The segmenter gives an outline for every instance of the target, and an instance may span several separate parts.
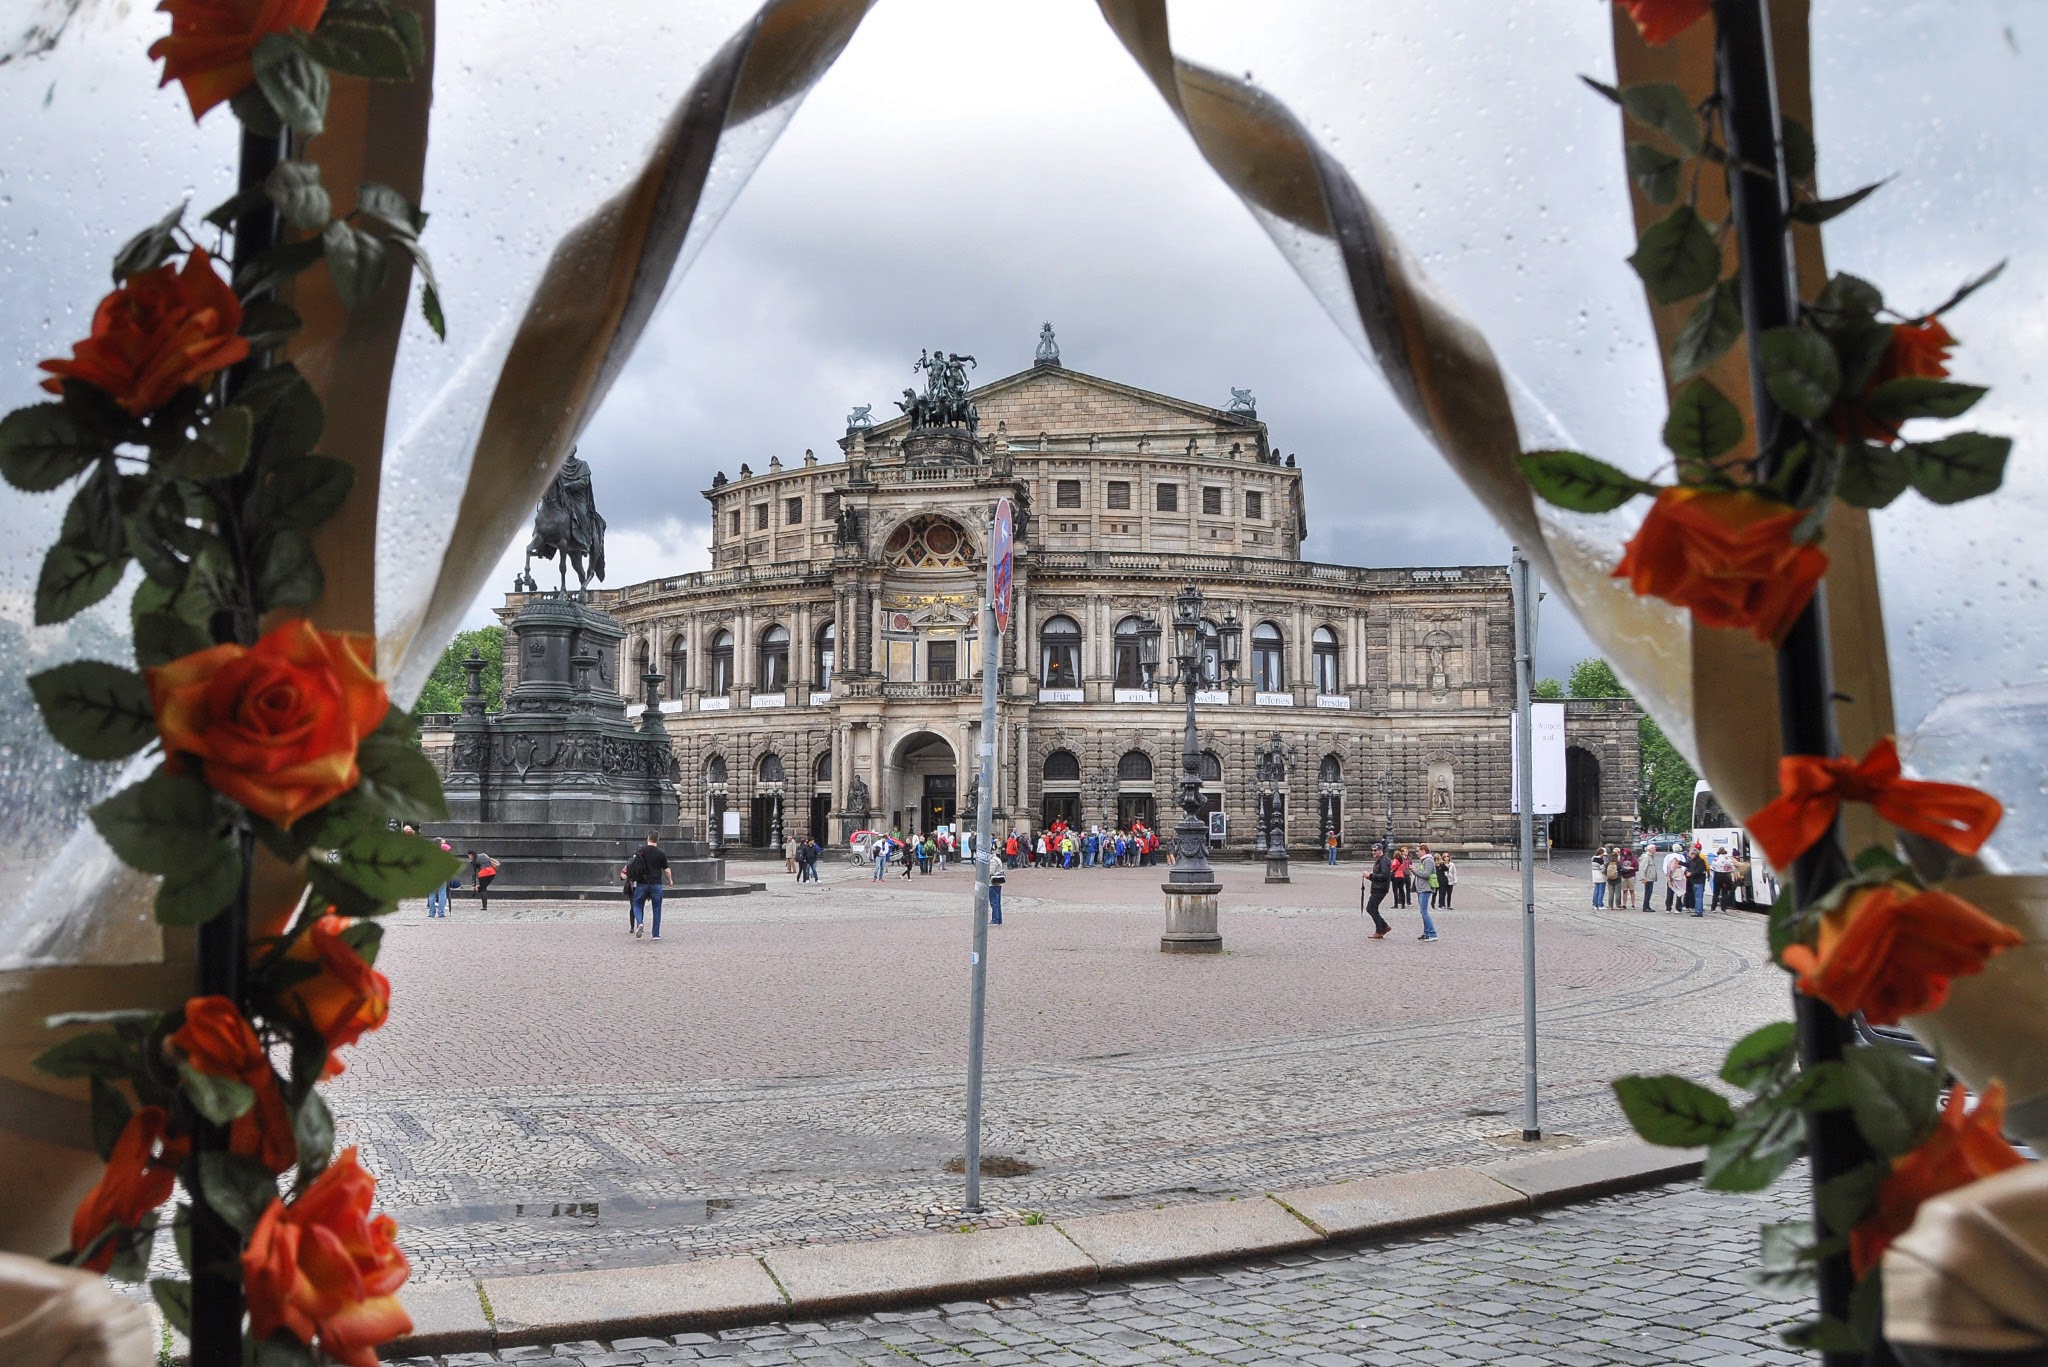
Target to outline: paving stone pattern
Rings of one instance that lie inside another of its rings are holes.
[[[945,1364],[1288,1364],[1335,1367],[1351,1364],[1487,1364],[1491,1367],[1594,1367],[1598,1364],[1684,1364],[1705,1367],[1805,1362],[1778,1342],[1777,1331],[1804,1310],[1769,1298],[1739,1279],[1753,1259],[1759,1222],[1797,1217],[1804,1197],[1803,1172],[1796,1170],[1772,1193],[1740,1197],[1707,1193],[1691,1183],[1386,1243],[1317,1250],[1173,1276],[1102,1282],[1084,1288],[953,1304],[933,1309],[650,1338],[564,1344],[408,1360],[420,1367],[516,1362],[523,1367],[609,1367],[614,1364],[711,1361],[743,1365],[890,1363]]]
[[[841,866],[820,886],[796,887],[773,864],[769,891],[749,897],[668,902],[660,943],[627,936],[623,903],[457,905],[445,922],[408,908],[392,921],[380,962],[398,987],[392,1020],[353,1051],[333,1093],[341,1141],[360,1145],[422,1280],[607,1267],[954,1226],[962,1183],[943,1168],[962,1148],[970,877],[960,870],[883,885]],[[1289,886],[1265,886],[1258,867],[1225,866],[1223,956],[1159,954],[1161,870],[1020,871],[1009,880],[1006,924],[991,934],[985,1151],[1024,1159],[1034,1170],[984,1182],[985,1224],[1093,1213],[1497,1158],[1521,1144],[1520,927],[1511,868],[1469,863],[1439,943],[1417,944],[1414,912],[1393,912],[1395,936],[1374,942],[1358,912],[1358,867],[1300,863]],[[1728,1041],[1786,1010],[1785,979],[1765,962],[1762,918],[1592,911],[1583,884],[1545,873],[1539,891],[1543,1129],[1552,1144],[1622,1134],[1607,1082],[1625,1070],[1712,1074]]]

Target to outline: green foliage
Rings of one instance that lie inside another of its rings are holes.
[[[93,760],[121,760],[156,739],[156,724],[149,691],[141,676],[130,670],[100,661],[79,660],[31,675],[28,683],[52,735],[73,752]]]
[[[1740,410],[1707,379],[1698,377],[1677,394],[1662,432],[1664,445],[1683,460],[1698,463],[1709,462],[1733,449],[1743,438],[1746,426]]]
[[[1598,513],[1616,508],[1640,494],[1655,492],[1655,487],[1615,467],[1578,452],[1566,450],[1542,450],[1524,453],[1520,458],[1524,472],[1537,492],[1550,503],[1579,512]]]
[[[1641,824],[1645,830],[1688,830],[1697,773],[1664,734],[1655,719],[1645,713],[1639,720],[1639,803]],[[1614,698],[1631,696],[1606,660],[1595,657],[1580,661],[1571,669],[1565,688],[1573,698]]]
[[[432,713],[454,713],[459,711],[466,686],[466,675],[461,663],[473,649],[487,662],[481,679],[487,713],[502,711],[503,661],[506,632],[500,625],[459,632],[444,650],[412,708],[412,716],[416,719]]]
[[[1564,685],[1554,678],[1545,677],[1536,680],[1532,688],[1532,699],[1542,701],[1562,701],[1566,696]]]
[[[1690,205],[1680,205],[1642,235],[1636,252],[1628,258],[1654,301],[1661,304],[1675,304],[1708,290],[1716,284],[1722,265],[1721,251],[1713,233]]]
[[[1713,1143],[1729,1136],[1735,1128],[1735,1113],[1728,1100],[1716,1092],[1675,1074],[1624,1076],[1612,1084],[1619,1103],[1635,1131],[1649,1143],[1666,1146],[1687,1147]]]
[[[1570,670],[1566,684],[1570,697],[1587,699],[1594,698],[1625,698],[1630,696],[1606,660],[1595,657],[1579,661]]]

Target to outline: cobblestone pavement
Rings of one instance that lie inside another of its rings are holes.
[[[591,1341],[411,1361],[460,1367],[502,1360],[528,1367],[585,1367],[708,1360],[743,1365],[889,1363],[950,1364],[1221,1364],[1488,1364],[1492,1367],[1591,1367],[1595,1364],[1681,1364],[1710,1367],[1807,1362],[1778,1342],[1777,1329],[1801,1316],[1802,1307],[1771,1300],[1738,1277],[1754,1260],[1758,1222],[1796,1218],[1803,1199],[1803,1168],[1769,1194],[1735,1198],[1681,1185],[1391,1242],[1321,1250],[1188,1273],[895,1313],[604,1343]]]
[[[776,866],[762,895],[670,902],[660,943],[627,936],[622,902],[493,906],[487,918],[465,897],[445,922],[409,908],[393,919],[380,962],[398,985],[392,1021],[357,1047],[333,1093],[343,1142],[361,1145],[422,1278],[643,1264],[794,1243],[894,1234],[956,1223],[961,1181],[943,1170],[962,1145],[970,878],[961,870],[880,885],[842,866],[821,886],[796,887]],[[1520,1140],[1520,931],[1513,869],[1468,864],[1439,943],[1417,944],[1414,912],[1391,913],[1396,934],[1374,942],[1357,911],[1358,868],[1302,864],[1289,887],[1265,886],[1256,867],[1225,870],[1223,956],[1161,955],[1160,871],[1017,872],[991,943],[985,1148],[1030,1168],[984,1184],[988,1223],[1116,1209],[1492,1158]],[[1711,1074],[1728,1040],[1785,1010],[1783,977],[1764,962],[1762,919],[1594,912],[1565,878],[1539,877],[1542,1122],[1549,1143],[1622,1133],[1606,1082],[1625,1070]]]

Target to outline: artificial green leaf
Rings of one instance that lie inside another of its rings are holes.
[[[217,1076],[199,1071],[187,1063],[179,1066],[182,1089],[200,1115],[217,1124],[228,1124],[250,1110],[256,1101],[253,1087],[236,1079]]]
[[[1841,377],[1836,355],[1828,340],[1815,330],[1803,327],[1782,327],[1764,331],[1758,343],[1768,391],[1789,414],[1812,422],[1826,414],[1840,391]]]
[[[1790,178],[1796,182],[1811,182],[1816,172],[1816,151],[1812,134],[1805,124],[1796,119],[1784,118],[1781,122],[1781,137],[1785,167]]]
[[[1625,158],[1629,174],[1641,193],[1653,202],[1661,205],[1670,203],[1677,197],[1682,160],[1645,143],[1633,142],[1626,147]]]
[[[131,1283],[140,1282],[146,1277],[156,1228],[159,1222],[158,1212],[151,1210],[142,1217],[131,1232],[116,1236],[114,1258],[107,1274],[112,1279]]]
[[[1950,505],[1995,492],[2001,485],[2013,444],[2011,439],[1974,432],[1956,433],[1935,441],[1906,444],[1901,453],[1914,488],[1930,501],[1942,505]]]
[[[1815,314],[1816,323],[1834,346],[1842,379],[1840,392],[1846,395],[1859,395],[1867,387],[1890,351],[1894,335],[1890,325],[1858,315],[1845,322],[1830,324],[1824,315]]]
[[[243,299],[252,300],[267,293],[323,258],[323,244],[319,237],[310,237],[281,244],[257,254],[245,262],[238,262],[234,275],[234,288]]]
[[[1801,1267],[1811,1268],[1817,1239],[1814,1227],[1810,1219],[1766,1224],[1760,1228],[1759,1264],[1767,1271],[1787,1271]]]
[[[322,907],[332,907],[335,914],[352,919],[370,919],[387,915],[397,909],[398,898],[376,895],[353,885],[330,863],[314,862],[309,865],[307,871],[313,897]]]
[[[224,230],[232,230],[237,219],[268,204],[269,199],[263,186],[259,185],[239,191],[216,206],[206,214],[203,221]]]
[[[1851,862],[1852,869],[1859,875],[1878,874],[1887,879],[1897,876],[1910,877],[1910,868],[1892,852],[1880,845],[1870,845],[1858,852]]]
[[[1837,1060],[1823,1060],[1805,1068],[1778,1094],[1785,1104],[1803,1111],[1817,1113],[1842,1110],[1849,1106],[1845,1066]]]
[[[1759,1100],[1742,1113],[1729,1133],[1710,1147],[1701,1176],[1707,1189],[1734,1192],[1760,1191],[1769,1187],[1803,1152],[1803,1126],[1799,1110]]]
[[[1924,377],[1903,377],[1886,381],[1870,391],[1863,400],[1869,409],[1881,417],[1895,421],[1917,418],[1952,418],[1960,416],[1976,404],[1988,390],[1983,387]]]
[[[1849,1323],[1852,1331],[1866,1349],[1878,1342],[1882,1335],[1883,1321],[1883,1279],[1881,1275],[1866,1275],[1859,1280],[1851,1291],[1849,1307]]]
[[[324,1367],[328,1359],[291,1336],[289,1331],[280,1331],[269,1338],[247,1342],[248,1357],[246,1367]]]
[[[65,404],[53,402],[16,409],[0,419],[0,473],[11,486],[24,492],[46,492],[64,484],[110,452],[114,444],[92,428]]]
[[[241,333],[255,350],[262,350],[276,346],[302,329],[304,322],[295,310],[275,299],[261,299],[246,305]]]
[[[324,413],[319,398],[294,365],[285,364],[259,371],[238,390],[233,401],[249,409],[256,420],[253,444],[266,469],[310,454],[324,430]]]
[[[421,295],[421,312],[424,319],[440,340],[446,341],[446,322],[438,292],[434,284],[429,281],[423,283]]]
[[[1524,453],[1520,458],[1523,470],[1536,492],[1551,504],[1581,512],[1603,512],[1616,508],[1640,494],[1655,494],[1656,487],[1604,462],[1578,452],[1566,450],[1541,450]]]
[[[338,16],[330,11],[306,41],[313,57],[334,72],[366,79],[395,81],[408,79],[413,71],[405,40],[393,23],[368,21],[358,16]]]
[[[259,610],[265,612],[280,608],[305,607],[316,601],[324,590],[324,578],[310,541],[303,533],[281,527],[271,534],[262,548],[256,583]]]
[[[1663,431],[1664,444],[1676,455],[1692,461],[1711,461],[1732,449],[1742,441],[1746,428],[1740,411],[1706,378],[1692,380],[1675,399]]]
[[[132,755],[157,737],[154,709],[147,685],[135,671],[101,661],[78,660],[31,675],[27,682],[51,734],[66,748],[90,760],[116,760]]]
[[[117,285],[130,277],[158,267],[178,253],[179,247],[174,233],[184,215],[187,205],[183,201],[158,222],[130,239],[116,255],[111,275]]]
[[[357,757],[366,794],[389,815],[403,821],[419,822],[447,820],[447,810],[437,770],[412,737],[409,721],[401,710],[393,708],[382,726],[359,742]],[[390,728],[389,718],[394,716],[406,721],[402,734]]]
[[[1796,221],[1816,225],[1824,223],[1854,208],[1883,185],[1885,181],[1878,181],[1839,197],[1812,200],[1794,205],[1789,216]]]
[[[1704,149],[1703,127],[1691,101],[1677,85],[1666,83],[1648,83],[1621,88],[1619,94],[1620,104],[1629,116],[1645,126],[1664,133],[1689,155],[1699,155]]]
[[[90,1114],[94,1148],[103,1161],[110,1157],[115,1144],[132,1116],[132,1108],[122,1092],[101,1076],[95,1075],[89,1079]]]
[[[166,468],[167,473],[177,477],[198,479],[227,477],[238,473],[247,465],[254,431],[254,418],[248,408],[231,404],[220,410],[192,439],[181,446]]]
[[[364,181],[358,189],[357,212],[385,226],[401,239],[415,239],[424,226],[425,217],[409,199],[397,190],[383,183]]]
[[[1732,276],[1719,282],[1687,318],[1673,344],[1671,356],[1674,381],[1682,381],[1700,372],[1726,352],[1743,334],[1744,325],[1740,301],[1740,276]]]
[[[216,1213],[244,1235],[252,1231],[257,1221],[278,1195],[276,1179],[258,1163],[248,1158],[223,1152],[205,1152],[199,1155],[200,1193]]]
[[[263,183],[264,194],[287,226],[297,231],[308,232],[324,227],[331,215],[330,197],[320,182],[320,168],[315,162],[288,159],[278,162]]]
[[[1936,1101],[1940,1092],[1940,1078],[1937,1070],[1918,1061],[1903,1050],[1887,1046],[1859,1046],[1845,1051],[1850,1108],[1859,1130],[1877,1153],[1894,1158],[1917,1146],[1934,1123]]]
[[[384,241],[374,235],[355,228],[342,219],[328,224],[320,239],[331,279],[344,305],[352,311],[368,301],[382,285],[388,272],[388,252]]]
[[[260,85],[251,84],[230,100],[231,111],[247,132],[262,137],[275,137],[283,132],[284,124]]]
[[[133,490],[110,457],[103,457],[80,484],[68,509],[62,534],[65,539],[80,541],[87,548],[105,555],[126,554],[127,540],[125,518]]]
[[[250,518],[260,524],[309,532],[328,521],[340,510],[353,486],[355,471],[347,462],[325,456],[309,455],[271,460],[265,470],[263,479],[250,503]]]
[[[1945,302],[1929,312],[1928,317],[1946,314],[1958,306],[1973,294],[1998,278],[2008,263],[2002,259],[1998,264],[1964,284]]]
[[[1730,1048],[1719,1074],[1723,1081],[1750,1090],[1756,1090],[1767,1084],[1792,1063],[1795,1044],[1795,1027],[1791,1021],[1778,1021],[1763,1026],[1749,1033]]]
[[[1689,205],[1681,205],[1641,235],[1636,252],[1628,258],[1654,302],[1670,305],[1704,292],[1716,284],[1722,265],[1721,250],[1708,226]]]
[[[69,540],[59,540],[45,555],[39,575],[35,598],[34,619],[36,625],[49,625],[62,622],[105,598],[120,581],[129,559],[125,551],[113,556]]]
[[[175,774],[161,766],[145,779],[114,794],[91,810],[92,822],[123,862],[142,871],[165,874],[193,872],[217,857],[219,819],[211,790],[194,773]]]
[[[1789,1346],[1808,1352],[1861,1354],[1865,1346],[1848,1324],[1838,1319],[1824,1317],[1802,1323],[1782,1332],[1781,1339]]]
[[[363,959],[365,963],[374,966],[379,953],[384,932],[383,927],[374,921],[359,921],[342,932],[341,939]]]
[[[34,1059],[32,1065],[36,1070],[56,1078],[71,1079],[91,1077],[121,1078],[131,1076],[136,1070],[135,1054],[131,1046],[115,1034],[99,1032],[72,1037],[45,1051]]]
[[[307,1090],[293,1113],[293,1132],[298,1152],[298,1162],[302,1179],[325,1168],[332,1151],[335,1136],[333,1117],[318,1088],[314,1087]]]
[[[162,925],[192,927],[204,924],[231,904],[242,885],[242,864],[238,848],[228,842],[216,842],[210,858],[189,869],[165,876],[159,887],[154,904],[155,919]]]
[[[1869,282],[1846,272],[1838,272],[1827,281],[1812,307],[1834,321],[1858,318],[1874,318],[1884,307],[1883,297],[1877,287]]]
[[[462,862],[420,837],[389,830],[381,820],[359,819],[331,823],[316,836],[316,847],[326,851],[326,871],[380,902],[391,902],[422,897],[458,874]]]
[[[1893,502],[1908,486],[1910,474],[1906,457],[1889,447],[1853,440],[1842,449],[1839,473],[1835,489],[1836,496],[1851,506],[1869,509],[1883,508]]]
[[[257,85],[284,124],[307,139],[322,133],[330,85],[327,71],[307,51],[303,40],[291,32],[272,32],[258,39],[252,56]]]
[[[1732,1133],[1736,1123],[1733,1108],[1723,1096],[1676,1074],[1632,1075],[1615,1080],[1612,1085],[1623,1110],[1636,1132],[1649,1143],[1677,1147],[1689,1147],[1717,1142]]]
[[[179,1333],[189,1336],[190,1330],[192,1293],[190,1283],[185,1280],[159,1277],[151,1279],[149,1284],[153,1299],[158,1306],[166,1323]]]
[[[1844,1234],[1851,1230],[1875,1208],[1878,1190],[1889,1171],[1889,1163],[1880,1161],[1864,1164],[1817,1184],[1814,1190],[1814,1204],[1827,1228],[1837,1234]]]

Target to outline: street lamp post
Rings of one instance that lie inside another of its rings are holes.
[[[1219,953],[1223,942],[1217,927],[1217,894],[1221,891],[1209,861],[1208,830],[1202,792],[1202,762],[1195,717],[1196,694],[1206,681],[1226,690],[1236,685],[1243,629],[1232,612],[1216,630],[1219,679],[1204,680],[1204,595],[1190,584],[1176,596],[1173,606],[1171,656],[1161,661],[1161,625],[1147,617],[1139,631],[1140,659],[1147,671],[1160,674],[1183,691],[1186,707],[1180,795],[1182,814],[1174,832],[1174,864],[1164,885],[1167,921],[1161,944],[1162,952]]]
[[[1280,733],[1275,731],[1261,755],[1258,766],[1259,777],[1266,789],[1265,831],[1266,875],[1267,884],[1291,882],[1291,871],[1286,843],[1284,806],[1289,755]]]

